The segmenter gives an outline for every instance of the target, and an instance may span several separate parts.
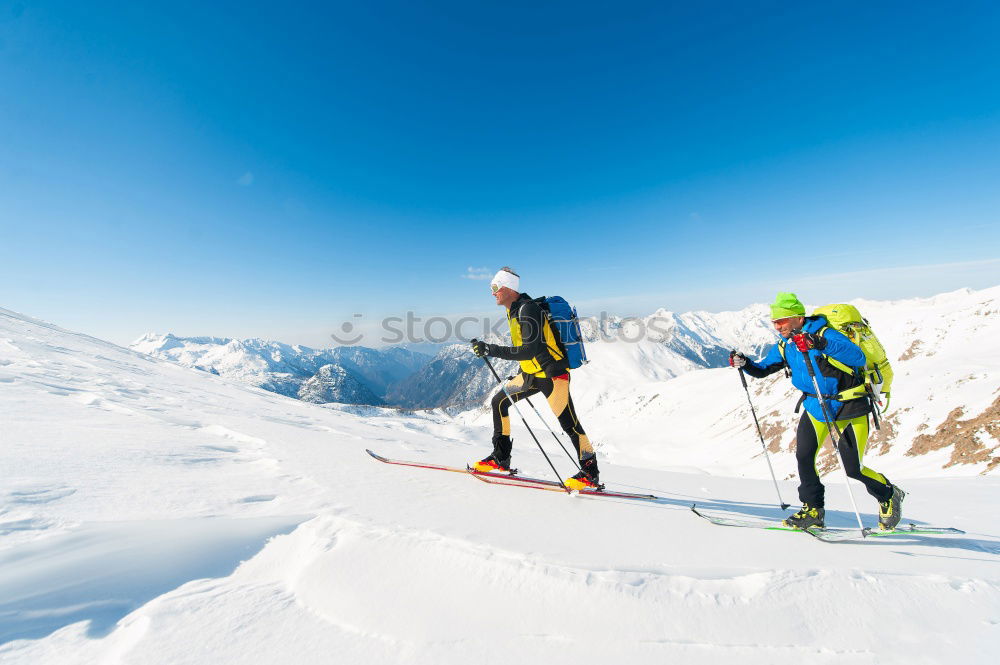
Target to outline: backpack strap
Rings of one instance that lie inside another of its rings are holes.
[[[533,299],[540,309],[543,329],[542,334],[544,345],[546,349],[552,357],[554,361],[561,361],[567,358],[568,354],[554,325],[552,315],[547,297],[544,296]],[[546,339],[545,328],[550,334],[555,347]],[[556,353],[560,356],[558,359]]]

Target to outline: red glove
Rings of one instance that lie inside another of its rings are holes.
[[[825,339],[812,333],[801,332],[792,336],[792,339],[799,351],[806,352],[812,349],[822,350],[826,345]]]

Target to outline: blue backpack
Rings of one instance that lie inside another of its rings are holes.
[[[564,353],[570,369],[576,369],[588,362],[584,346],[576,308],[571,306],[565,299],[559,296],[553,296],[539,299],[542,309],[547,312],[550,321],[557,337],[557,341]]]

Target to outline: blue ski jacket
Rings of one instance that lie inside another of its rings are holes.
[[[870,405],[867,398],[840,401],[835,398],[840,392],[859,385],[863,382],[862,375],[857,372],[847,373],[828,362],[831,358],[855,370],[863,369],[867,361],[862,350],[843,334],[828,326],[825,316],[806,317],[803,331],[815,334],[824,328],[822,336],[827,344],[822,351],[814,349],[807,353],[812,364],[817,383],[832,417],[837,420],[857,417],[870,412]],[[749,359],[743,371],[757,379],[778,371],[787,366],[790,372],[793,386],[804,393],[803,404],[810,415],[822,422],[824,417],[812,380],[807,369],[805,356],[790,339],[780,341],[772,347],[764,358],[759,361]]]

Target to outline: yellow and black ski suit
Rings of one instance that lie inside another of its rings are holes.
[[[867,491],[881,503],[889,500],[892,495],[892,486],[884,475],[865,466],[863,458],[869,434],[870,403],[862,390],[857,390],[863,383],[856,373],[843,370],[864,367],[865,354],[843,334],[827,326],[825,317],[807,317],[804,330],[823,336],[827,346],[821,351],[813,349],[807,353],[822,391],[830,413],[842,435],[839,452],[848,476],[863,483]],[[796,456],[800,483],[798,492],[801,502],[814,507],[824,507],[825,492],[816,467],[818,453],[829,432],[805,364],[806,359],[793,343],[784,341],[777,344],[761,362],[749,360],[743,369],[750,377],[761,378],[787,367],[791,373],[792,383],[804,393],[801,403],[806,407],[796,432]]]
[[[581,460],[594,454],[593,448],[577,416],[570,393],[570,375],[565,355],[551,326],[544,315],[539,303],[523,292],[511,305],[507,313],[513,346],[493,346],[490,354],[501,359],[519,361],[521,372],[505,385],[510,397],[501,389],[492,399],[492,409],[494,428],[494,441],[508,438],[510,433],[509,409],[512,400],[516,402],[540,392],[544,395],[563,429],[570,438]],[[509,451],[500,451],[501,457],[509,458]]]

